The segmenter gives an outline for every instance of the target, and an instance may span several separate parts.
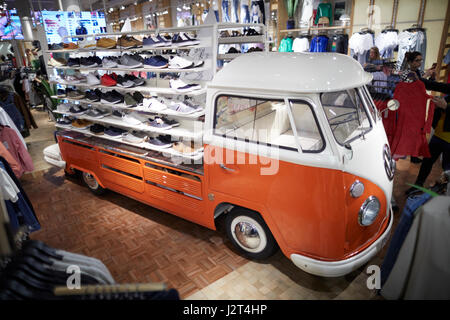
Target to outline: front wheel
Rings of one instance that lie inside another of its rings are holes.
[[[82,176],[83,181],[90,190],[92,192],[97,195],[101,195],[101,194],[105,193],[105,189],[99,185],[99,184],[96,179],[92,174],[85,172],[84,173],[83,171]]]
[[[236,247],[248,257],[254,259],[260,260],[265,259],[273,255],[278,250],[278,246],[272,234],[264,221],[258,213],[242,208],[236,208],[226,215],[226,224],[227,234],[232,243]]]

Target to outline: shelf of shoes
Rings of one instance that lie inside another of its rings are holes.
[[[195,140],[201,140],[203,136],[203,122],[197,121],[179,121],[180,125],[178,127],[167,129],[161,129],[150,126],[142,123],[140,124],[130,124],[119,118],[109,115],[102,118],[96,118],[82,114],[78,114],[67,112],[63,112],[55,110],[54,113],[66,115],[90,121],[96,123],[118,127],[128,130],[133,130],[145,132],[154,133]]]
[[[217,36],[217,49],[219,52],[219,45],[229,45],[250,44],[254,44],[259,43],[264,44],[264,51],[268,51],[267,31],[265,25],[261,24],[251,24],[253,23],[245,24],[219,23],[221,24],[217,24],[216,34]],[[243,54],[246,54],[246,52],[241,52],[237,53],[217,53],[217,60],[232,60],[238,57]],[[254,35],[246,35],[244,29],[254,29],[252,30],[258,29],[257,33],[260,35],[252,34]]]
[[[157,111],[152,110],[141,105],[135,106],[137,107],[132,107],[128,106],[123,103],[116,104],[110,103],[98,102],[94,102],[84,99],[75,99],[55,96],[51,96],[51,98],[56,99],[66,100],[70,102],[78,102],[81,104],[101,107],[105,107],[109,109],[120,109],[129,111],[134,112],[139,112],[149,114],[158,115],[162,115],[180,118],[197,119],[205,114],[204,108],[200,107],[198,111],[188,114],[184,114],[170,109],[166,109]]]
[[[163,156],[168,157],[177,157],[184,158],[196,161],[203,159],[203,148],[200,148],[191,154],[184,154],[179,152],[175,150],[171,147],[165,148],[158,147],[151,144],[147,142],[136,143],[132,143],[124,140],[120,138],[116,138],[110,137],[104,134],[100,135],[99,134],[95,134],[89,131],[89,127],[85,128],[75,128],[70,125],[64,125],[56,124],[56,128],[62,129],[69,130],[81,133],[89,137],[95,137],[128,145],[146,150],[161,152]]]
[[[125,72],[141,72],[164,73],[170,73],[193,72],[202,72],[208,69],[206,67],[188,68],[181,69],[177,68],[121,68],[117,68],[95,67],[86,67],[56,66],[50,66],[49,64],[49,68],[65,70],[93,71],[98,70],[112,71]]]
[[[68,86],[81,87],[83,88],[88,87],[91,89],[107,89],[120,91],[127,92],[137,91],[142,92],[148,92],[152,94],[178,95],[198,96],[206,93],[206,88],[201,88],[201,89],[184,92],[181,92],[171,88],[154,87],[142,86],[137,86],[128,88],[116,86],[93,85],[86,83],[74,83],[66,82],[63,80],[50,80],[49,83],[54,84],[59,84]]]

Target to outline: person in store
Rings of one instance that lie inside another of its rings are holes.
[[[380,53],[378,47],[375,46],[370,49],[369,53],[369,57],[368,61],[364,65],[364,70],[367,71],[372,72],[377,71],[381,71],[383,67],[383,61],[381,58]]]
[[[446,96],[446,98],[438,97],[434,97],[433,100],[435,104],[435,110],[433,118],[433,126],[435,130],[434,134],[430,140],[429,144],[429,148],[431,156],[430,158],[424,158],[419,171],[418,175],[414,184],[419,186],[423,186],[432,169],[433,165],[442,153],[442,167],[444,172],[450,169],[450,108],[449,106],[450,96]],[[412,187],[405,191],[407,195],[417,190],[416,188]]]

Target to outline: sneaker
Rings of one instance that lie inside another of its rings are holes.
[[[120,128],[113,127],[109,127],[104,130],[104,134],[112,138],[116,138],[120,139],[122,136],[122,135],[126,133],[127,131]]]
[[[86,113],[87,116],[95,118],[102,118],[108,115],[109,115],[109,113],[105,111],[99,109],[93,108],[87,112]]]
[[[137,91],[133,93],[133,97],[134,99],[137,103],[138,104],[142,104],[143,102],[144,96],[139,92]]]
[[[172,142],[171,144],[170,138],[171,137],[167,138],[164,136],[160,136],[156,137],[151,137],[147,142],[153,146],[154,146],[162,148],[168,148],[172,147]]]
[[[198,152],[198,150],[195,150],[193,142],[178,142],[173,145],[173,150],[186,155],[190,155],[194,154]]]
[[[126,106],[130,108],[136,107],[138,103],[137,102],[133,97],[131,94],[127,93],[124,96],[124,101]]]
[[[122,49],[126,49],[135,48],[136,46],[136,45],[135,41],[131,40],[131,38],[125,35],[122,35],[117,41],[117,47]]]
[[[80,58],[69,58],[67,62],[67,65],[71,67],[80,67]]]
[[[143,78],[137,77],[133,75],[129,74],[128,74],[123,77],[128,80],[133,81],[135,86],[140,86],[145,84],[145,80]]]
[[[189,46],[190,45],[190,41],[186,40],[188,39],[184,39],[179,35],[181,34],[175,34],[172,39],[172,46],[177,47]]]
[[[171,69],[180,69],[189,68],[193,66],[194,64],[193,62],[186,59],[178,56],[175,56],[170,59],[168,68]]]
[[[93,57],[89,56],[91,57],[84,57],[80,58],[80,65],[84,67],[99,67],[98,60]]]
[[[80,49],[84,49],[88,50],[97,48],[96,47],[96,44],[95,37],[88,37],[84,38],[82,39],[84,40],[78,41],[78,45]]]
[[[117,91],[113,90],[114,91],[103,93],[102,92],[101,101],[103,103],[108,103],[115,104],[122,103],[124,100],[123,96],[119,93]]]
[[[189,41],[190,45],[196,45],[200,44],[200,41],[194,38],[189,37],[186,33],[180,33],[180,37],[184,40]]]
[[[66,113],[71,112],[70,109],[70,108],[74,106],[73,105],[72,103],[65,103],[61,104],[58,104],[57,109],[57,111]]]
[[[71,42],[69,43],[64,43],[63,45],[63,49],[68,50],[75,50],[79,48],[77,44]]]
[[[196,112],[198,110],[196,109],[191,107],[182,102],[178,101],[171,101],[169,105],[168,104],[168,108],[174,111],[184,114],[191,114]]]
[[[122,120],[127,123],[133,125],[139,125],[148,120],[135,112],[133,112],[129,114],[124,114],[126,115],[122,116]]]
[[[117,78],[117,86],[128,88],[135,86],[135,83],[132,81],[127,79],[123,76],[119,75]]]
[[[171,46],[172,44],[172,40],[168,38],[163,37],[159,35],[155,38],[159,41],[164,43],[164,46]]]
[[[168,129],[172,128],[172,126],[164,122],[163,118],[159,117],[155,117],[154,119],[149,122],[149,125],[154,128],[161,129]]]
[[[144,68],[154,68],[158,69],[167,68],[169,64],[168,60],[161,56],[156,55],[158,56],[153,56],[150,58],[146,58],[144,61]]]
[[[99,49],[111,49],[116,48],[116,42],[115,40],[110,38],[103,37],[99,39],[98,39],[96,43],[96,47]]]
[[[164,122],[171,126],[173,129],[173,127],[177,127],[180,126],[180,123],[175,120],[171,119],[164,118]]]
[[[167,107],[167,106],[156,98],[148,98],[150,99],[144,98],[143,101],[143,105],[145,109],[146,107],[149,111],[153,111],[156,112],[161,111],[168,108]]]
[[[105,68],[116,68],[118,65],[118,59],[115,57],[104,57],[102,60],[102,66]]]
[[[153,36],[145,37],[143,39],[143,48],[153,48],[165,46],[167,45],[167,42],[162,40],[163,39],[158,39],[158,37],[156,37],[152,35]]]
[[[106,86],[115,86],[117,83],[117,81],[113,79],[114,78],[107,74],[104,74],[101,78],[101,85]]]
[[[59,98],[66,97],[66,90],[62,89],[57,89],[57,94],[55,95]]]
[[[79,105],[74,105],[74,104],[69,108],[69,112],[76,115],[80,115],[85,113],[86,111],[87,110],[83,108]]]
[[[85,97],[85,94],[82,92],[78,90],[72,90],[67,93],[67,97],[73,99],[81,99]]]
[[[97,135],[103,135],[105,130],[105,127],[103,125],[96,123],[90,127],[89,130],[91,132]]]
[[[99,78],[92,73],[90,73],[86,76],[87,84],[92,85],[100,85],[101,82]]]
[[[135,68],[142,67],[143,64],[135,59],[129,55],[126,54],[122,56],[119,61],[118,67],[123,68]]]
[[[48,62],[48,65],[55,67],[59,67],[67,65],[68,62],[64,59],[60,58],[55,58],[51,57]]]
[[[87,120],[81,119],[77,119],[71,122],[72,126],[76,128],[83,129],[88,127],[93,124],[92,122]]]
[[[138,144],[143,142],[147,140],[147,136],[144,133],[136,131],[132,131],[127,133],[122,136],[122,140],[126,142]]]
[[[122,119],[122,116],[123,118],[126,114],[123,111],[115,109],[113,110],[111,115],[114,117]]]
[[[49,50],[59,50],[63,49],[63,44],[61,43],[57,43],[59,44],[49,44],[48,46]]]
[[[100,101],[101,93],[99,89],[94,89],[96,90],[91,90],[87,92],[86,93],[86,99],[92,102],[98,102]]]
[[[187,84],[182,81],[183,80],[177,79],[179,80],[173,80],[173,79],[169,81],[169,83],[170,87],[178,92],[187,92],[201,89],[201,86],[198,84]]]
[[[64,117],[57,119],[56,123],[59,125],[66,126],[70,126],[72,122],[72,121],[67,118],[67,117]]]

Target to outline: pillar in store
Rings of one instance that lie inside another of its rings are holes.
[[[59,9],[63,11],[74,11],[78,12],[81,11],[80,1],[78,0],[58,0]]]

